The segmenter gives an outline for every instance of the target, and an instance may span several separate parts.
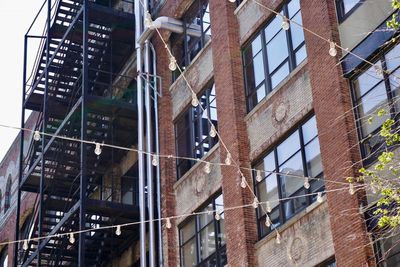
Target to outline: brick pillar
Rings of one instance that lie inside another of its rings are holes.
[[[169,86],[171,83],[171,72],[168,68],[169,58],[164,46],[157,34],[153,39],[153,43],[157,52],[157,75],[161,76],[162,80],[162,97],[159,98],[159,135],[160,153],[164,155],[176,155],[175,149],[174,130],[174,126],[172,122],[172,109],[171,96],[169,90]],[[166,158],[160,158],[161,192],[161,201],[162,217],[172,216],[176,214],[176,204],[173,186],[176,181],[175,160]],[[170,220],[173,226],[170,230],[163,226],[163,250],[165,266],[178,266],[179,264],[177,257],[179,248],[175,220]]]
[[[322,160],[324,168],[325,179],[334,181],[345,182],[345,178],[356,175],[359,166],[353,163],[361,159],[358,146],[354,119],[352,109],[350,90],[346,81],[342,76],[342,70],[337,60],[340,56],[332,57],[328,54],[329,47],[328,43],[306,32],[305,39],[307,47],[308,61],[313,95],[314,107],[318,126],[321,149]],[[360,197],[363,192],[352,197],[347,190],[327,193],[328,205],[336,259],[339,266],[374,266],[373,250],[367,233],[363,215],[359,214]],[[301,7],[304,26],[328,39],[333,40],[338,43],[339,38],[334,0],[308,0],[301,2]],[[348,186],[326,182],[326,190]]]
[[[237,19],[234,14],[235,4],[220,0],[216,1],[210,0],[210,7],[212,38],[212,44],[214,75],[218,112],[218,125],[221,136],[231,153],[233,159],[241,166],[250,168],[249,157],[249,143],[244,118],[246,114],[245,93],[243,81],[243,76]],[[226,228],[228,262],[230,266],[256,266],[254,250],[254,244],[257,240],[256,222],[254,208],[248,208],[231,210],[226,212]],[[231,207],[251,203],[253,198],[248,189],[241,189],[240,184],[240,178],[235,167],[222,167],[224,203],[225,207]],[[248,182],[252,186],[251,172],[244,172]],[[226,156],[226,152],[221,143],[220,148],[222,161]]]

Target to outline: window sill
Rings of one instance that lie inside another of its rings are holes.
[[[327,205],[326,198],[326,194],[321,197],[323,197],[323,201],[324,202],[320,203],[316,201],[297,214],[295,215],[287,221],[282,225],[276,228],[276,229],[281,235],[282,237],[282,232],[283,232],[292,226],[303,217],[307,215],[317,208],[321,205]],[[276,231],[273,230],[272,232],[267,235],[263,237],[255,244],[255,248],[258,249],[272,240],[276,238]]]
[[[260,110],[265,108],[267,102],[270,102],[270,100],[282,87],[286,86],[289,81],[295,76],[307,65],[308,59],[307,57],[303,62],[299,65],[284,79],[263,99],[251,110],[249,112],[245,117],[245,120],[247,123],[254,114],[259,112]]]
[[[193,176],[193,173],[198,169],[200,165],[205,164],[201,161],[206,161],[210,158],[214,156],[214,153],[219,150],[219,142],[213,146],[207,154],[197,161],[195,165],[194,165],[181,177],[173,184],[174,191],[176,191],[179,186],[192,176]]]

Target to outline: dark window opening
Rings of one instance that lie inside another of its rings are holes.
[[[320,149],[315,116],[313,116],[301,125],[277,146],[273,149],[255,165],[255,169],[261,171],[262,177],[260,181],[256,181],[256,172],[254,176],[255,191],[260,202],[270,202],[271,212],[268,214],[272,223],[272,227],[267,228],[265,224],[266,216],[262,211],[261,207],[257,209],[257,216],[259,236],[261,238],[267,235],[275,228],[283,224],[288,220],[314,202],[317,198],[316,194],[305,196],[304,195],[324,191],[324,181],[317,179],[309,179],[310,186],[307,190],[304,186],[304,177],[316,177],[323,178],[323,168],[320,153]],[[296,196],[300,197],[287,200],[278,200]],[[297,177],[289,176],[296,175]]]
[[[173,34],[171,38],[171,47],[176,60],[181,69],[185,69],[193,60],[199,52],[203,49],[205,45],[211,38],[211,24],[210,17],[208,0],[196,0],[183,16],[182,20],[184,27],[184,34]],[[175,81],[180,74],[178,69],[173,72],[173,81]]]
[[[281,26],[283,17],[277,16],[270,21],[257,35],[250,44],[243,48],[243,57],[245,81],[246,95],[248,111],[251,110],[275,88],[307,57],[305,45],[303,29],[292,22],[289,29],[286,32]],[[288,2],[282,7],[281,14],[302,25],[302,20],[299,0],[293,0]]]
[[[223,203],[223,197],[221,194],[214,198],[202,209],[200,211],[205,213],[200,215],[192,216],[189,221],[185,222],[183,226],[179,228],[180,255],[182,267],[194,266],[201,267],[211,266],[222,267],[227,264],[227,256],[226,251]],[[216,221],[213,210],[217,210],[220,215],[220,219]]]
[[[175,124],[176,149],[178,157],[186,157],[200,159],[207,154],[210,149],[217,143],[218,139],[219,138],[210,136],[211,125],[208,120],[208,116],[217,129],[217,111],[214,82],[202,93],[199,99],[200,104],[196,107],[190,106],[182,115]],[[178,179],[184,175],[195,163],[194,161],[182,159],[177,159],[177,173]]]

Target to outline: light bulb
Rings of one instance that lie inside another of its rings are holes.
[[[41,136],[40,137],[40,132],[38,131],[34,131],[34,135],[33,138],[35,141],[39,141]]]
[[[102,151],[100,143],[96,143],[95,146],[95,148],[94,152],[98,157],[102,152]]]
[[[267,213],[270,213],[272,210],[269,200],[268,202],[267,200],[266,205],[266,209]]]
[[[170,62],[168,66],[170,67],[168,68],[172,71],[175,71],[177,69],[176,60],[172,55],[170,58]]]
[[[231,165],[232,161],[231,159],[231,155],[228,151],[227,156],[225,160],[225,164],[227,165]]]
[[[152,157],[152,164],[153,166],[157,166],[159,163],[158,156],[154,155]]]
[[[310,178],[306,177],[304,179],[304,187],[305,189],[309,189],[310,187],[309,179]]]
[[[246,188],[246,180],[244,176],[242,176],[240,185],[242,188]]]
[[[282,23],[281,25],[282,29],[286,31],[289,30],[290,26],[290,24],[288,18],[285,16],[283,16],[282,19]]]
[[[192,99],[191,103],[193,107],[197,107],[199,104],[199,102],[196,95],[194,94],[192,94]]]
[[[216,129],[214,125],[212,125],[211,128],[209,135],[214,138],[215,136],[216,138],[217,133]]]
[[[334,42],[330,41],[330,45],[329,54],[330,56],[335,57],[337,55],[336,44]]]
[[[277,233],[276,240],[276,244],[279,244],[277,245],[281,244],[281,238],[279,233]]]
[[[371,183],[370,188],[371,186],[371,192],[374,194],[378,193],[377,192],[377,190],[376,185]]]
[[[216,211],[215,218],[215,220],[219,221],[221,217],[220,218],[220,214],[219,211]]]
[[[75,239],[73,233],[70,233],[69,236],[69,241],[72,245],[73,244],[75,243]]]
[[[229,0],[229,2],[234,3],[237,1],[235,0]]]
[[[323,202],[322,193],[323,192],[318,192],[317,197],[317,201],[318,203],[322,203]]]
[[[151,17],[151,13],[150,15],[149,11],[146,11],[144,22],[144,25],[148,28],[150,28],[152,25],[153,21]]]
[[[24,251],[27,251],[29,247],[28,244],[28,240],[24,240],[23,245],[23,247],[22,247]]]
[[[167,229],[171,229],[172,225],[170,219],[171,218],[167,218],[166,223],[166,227]]]
[[[271,225],[271,221],[268,215],[266,217],[265,225],[268,229]]]
[[[380,66],[375,66],[376,75],[378,76],[382,76],[383,75],[383,71],[382,68],[378,67]]]
[[[257,170],[256,175],[256,180],[257,182],[261,182],[262,178],[261,174],[261,170]]]
[[[254,209],[258,208],[259,202],[257,198],[258,197],[255,197],[252,204],[253,208],[256,208]]]
[[[205,173],[210,174],[211,170],[211,166],[210,162],[207,162],[204,167],[204,171]]]
[[[121,235],[121,226],[119,225],[117,225],[115,233],[118,237],[119,236]]]
[[[353,183],[350,183],[349,186],[349,191],[350,195],[354,195],[355,193],[355,191]]]

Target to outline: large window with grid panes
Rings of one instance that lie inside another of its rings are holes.
[[[349,15],[357,9],[357,7],[361,5],[364,1],[365,0],[336,0],[336,4],[337,14],[339,22],[341,22],[345,20]]]
[[[324,188],[323,171],[321,159],[319,142],[315,116],[312,116],[301,124],[286,138],[275,147],[268,152],[260,161],[255,164],[255,169],[260,171],[254,173],[254,177],[255,191],[260,202],[263,202],[264,210],[269,211],[269,216],[271,223],[270,227],[266,227],[266,215],[260,206],[257,210],[257,219],[258,223],[259,237],[263,237],[301,211],[317,199],[317,192],[322,192]],[[309,185],[305,187],[305,177],[307,177]],[[257,177],[260,172],[262,177]]]
[[[181,266],[184,267],[194,266],[201,267],[209,266],[222,267],[226,265],[227,261],[224,226],[223,197],[221,193],[217,196],[212,198],[209,202],[205,204],[205,207],[199,210],[200,215],[192,216],[179,228],[179,236],[180,250]],[[212,211],[217,211],[219,215],[219,219],[216,219],[215,213]]]
[[[208,153],[212,147],[216,144],[218,140],[217,136],[209,135],[212,127],[210,120],[217,130],[217,107],[216,103],[215,86],[213,82],[199,95],[199,103],[196,107],[192,106],[188,107],[178,119],[175,124],[176,149],[178,157],[182,157],[200,159]],[[192,160],[178,158],[177,161],[177,178],[180,178],[196,163]]]
[[[285,79],[307,56],[306,52],[303,29],[294,23],[290,23],[290,27],[285,31],[282,26],[282,16],[276,16],[263,28],[259,32],[243,50],[243,57],[247,106],[249,111],[252,109]],[[300,7],[300,0],[285,1],[280,13],[296,23],[302,25],[302,19]]]
[[[400,45],[397,45],[389,50],[380,52],[376,57],[375,65],[368,68],[360,72],[352,81],[352,85],[353,99],[355,110],[362,155],[364,159],[364,163],[368,164],[373,162],[382,150],[386,149],[384,141],[379,133],[381,126],[386,119],[391,118],[397,122],[400,105],[398,99],[400,82],[398,78],[400,75],[400,60],[399,56],[400,50]],[[379,111],[385,111],[380,113],[381,117],[377,115]]]

